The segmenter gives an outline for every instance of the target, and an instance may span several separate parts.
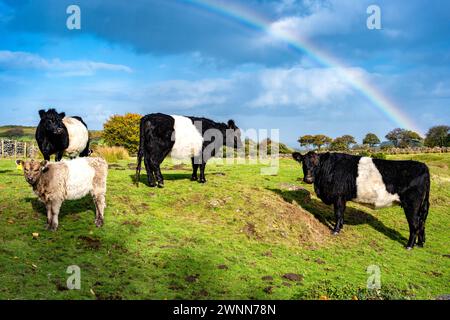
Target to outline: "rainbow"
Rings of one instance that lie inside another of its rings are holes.
[[[422,133],[422,131],[416,123],[408,116],[390,99],[366,79],[357,73],[356,68],[350,68],[341,61],[314,45],[311,41],[293,33],[288,31],[274,31],[272,27],[272,22],[241,6],[223,1],[220,3],[214,0],[180,0],[183,2],[217,15],[233,20],[247,27],[262,31],[275,39],[285,42],[291,48],[299,52],[305,53],[323,66],[334,68],[340,75],[344,79],[364,96],[381,112],[391,121],[400,127]]]

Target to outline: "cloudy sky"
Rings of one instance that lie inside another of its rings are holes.
[[[369,130],[382,137],[390,130],[405,123],[384,114],[381,107],[343,74],[355,74],[375,89],[403,114],[423,133],[434,124],[450,124],[450,2],[445,0],[381,0],[279,0],[209,0],[199,1],[177,0],[136,0],[132,1],[70,0],[0,0],[0,124],[37,125],[38,119],[37,110],[53,106],[70,115],[81,115],[92,129],[101,129],[103,123],[110,115],[131,112],[145,114],[153,112],[205,116],[221,122],[233,118],[242,129],[280,129],[281,140],[295,147],[297,137],[304,134],[323,133],[333,137],[349,133],[360,140]],[[372,3],[381,8],[381,30],[369,30],[366,24],[367,16],[366,9]],[[73,3],[81,8],[81,30],[68,30],[66,9]],[[337,63],[325,64],[312,52],[286,41],[286,34],[311,45]]]

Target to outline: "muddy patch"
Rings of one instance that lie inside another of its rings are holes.
[[[94,249],[96,250],[100,248],[101,246],[101,242],[99,239],[87,236],[79,236],[78,238],[83,246],[88,249]]]
[[[289,273],[285,274],[281,277],[283,278],[290,281],[295,282],[299,282],[303,281],[303,275],[292,273]]]

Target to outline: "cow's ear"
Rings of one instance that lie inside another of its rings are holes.
[[[294,160],[299,161],[297,162],[302,162],[303,158],[303,157],[300,153],[296,152],[295,151],[292,155]]]
[[[233,129],[233,130],[237,129],[237,125],[236,127],[234,120],[231,120],[231,118],[228,122],[228,127],[229,129]]]
[[[66,116],[65,112],[61,112],[63,113],[59,113],[59,115],[62,119],[63,118]]]
[[[41,171],[44,173],[47,172],[49,168],[48,167],[49,161],[45,160],[40,163],[41,167]]]
[[[45,110],[39,110],[39,114],[41,119],[44,117],[46,113]]]

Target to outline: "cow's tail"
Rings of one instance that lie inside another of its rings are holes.
[[[136,186],[139,187],[140,176],[142,160],[144,156],[144,152],[145,134],[144,130],[145,126],[144,126],[146,118],[147,117],[143,117],[140,122],[140,137],[139,148],[137,156],[136,176],[135,178]]]
[[[430,204],[429,200],[430,194],[430,176],[428,168],[427,169],[427,173],[425,185],[426,189],[425,193],[420,209],[420,217],[421,223],[425,224],[425,222],[427,218],[428,213]]]
[[[430,175],[428,167],[426,169],[426,174],[424,186],[426,187],[424,195],[420,208],[419,213],[419,224],[418,228],[419,236],[419,241],[423,244],[425,241],[425,225],[429,210],[430,202],[429,203],[430,191]]]

